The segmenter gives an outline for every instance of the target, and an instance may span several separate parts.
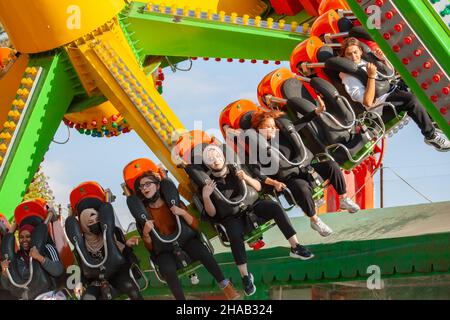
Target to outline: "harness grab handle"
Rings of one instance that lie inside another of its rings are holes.
[[[74,239],[76,249],[80,256],[84,264],[90,268],[97,269],[95,268],[99,268],[105,264],[103,263],[106,263],[108,256],[108,251],[106,238],[107,226],[105,226],[105,230],[103,232],[103,243],[105,250],[105,256],[103,260],[98,264],[90,264],[85,257],[82,252],[76,239]]]

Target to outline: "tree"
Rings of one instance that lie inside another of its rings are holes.
[[[43,198],[49,203],[53,204],[55,198],[53,192],[49,186],[48,182],[48,178],[41,170],[40,166],[34,177],[24,197],[24,201],[31,200],[37,198]]]
[[[0,47],[7,47],[14,48],[9,40],[8,36],[5,31],[2,25],[0,23]]]

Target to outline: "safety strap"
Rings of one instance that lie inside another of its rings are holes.
[[[314,189],[322,184],[322,179],[320,176],[314,169],[311,165],[306,166],[301,168],[300,169],[304,175],[305,174],[309,183],[310,183],[313,189]]]

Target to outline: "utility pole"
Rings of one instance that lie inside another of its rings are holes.
[[[380,166],[380,208],[384,208],[384,168],[382,163]]]

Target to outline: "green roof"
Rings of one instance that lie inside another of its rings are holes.
[[[450,202],[437,203],[380,209],[364,210],[356,214],[342,213],[330,213],[321,215],[322,220],[334,230],[334,234],[326,238],[321,237],[309,227],[309,220],[305,217],[294,217],[292,221],[301,243],[308,246],[315,255],[313,259],[306,261],[290,258],[288,244],[277,227],[273,228],[264,235],[265,247],[258,251],[248,251],[249,270],[254,275],[257,289],[273,285],[308,284],[323,282],[336,282],[368,279],[367,268],[372,265],[380,266],[382,277],[395,277],[416,276],[435,273],[450,273]],[[228,248],[223,248],[216,239],[212,241],[216,250],[216,257],[226,277],[230,277],[239,288],[240,284],[239,274]],[[196,270],[201,282],[194,287],[186,277],[182,279],[186,292],[212,292],[218,289],[213,279],[203,267]],[[169,292],[164,284],[157,281],[154,275],[150,274],[150,286],[145,293],[146,296],[165,294]]]

